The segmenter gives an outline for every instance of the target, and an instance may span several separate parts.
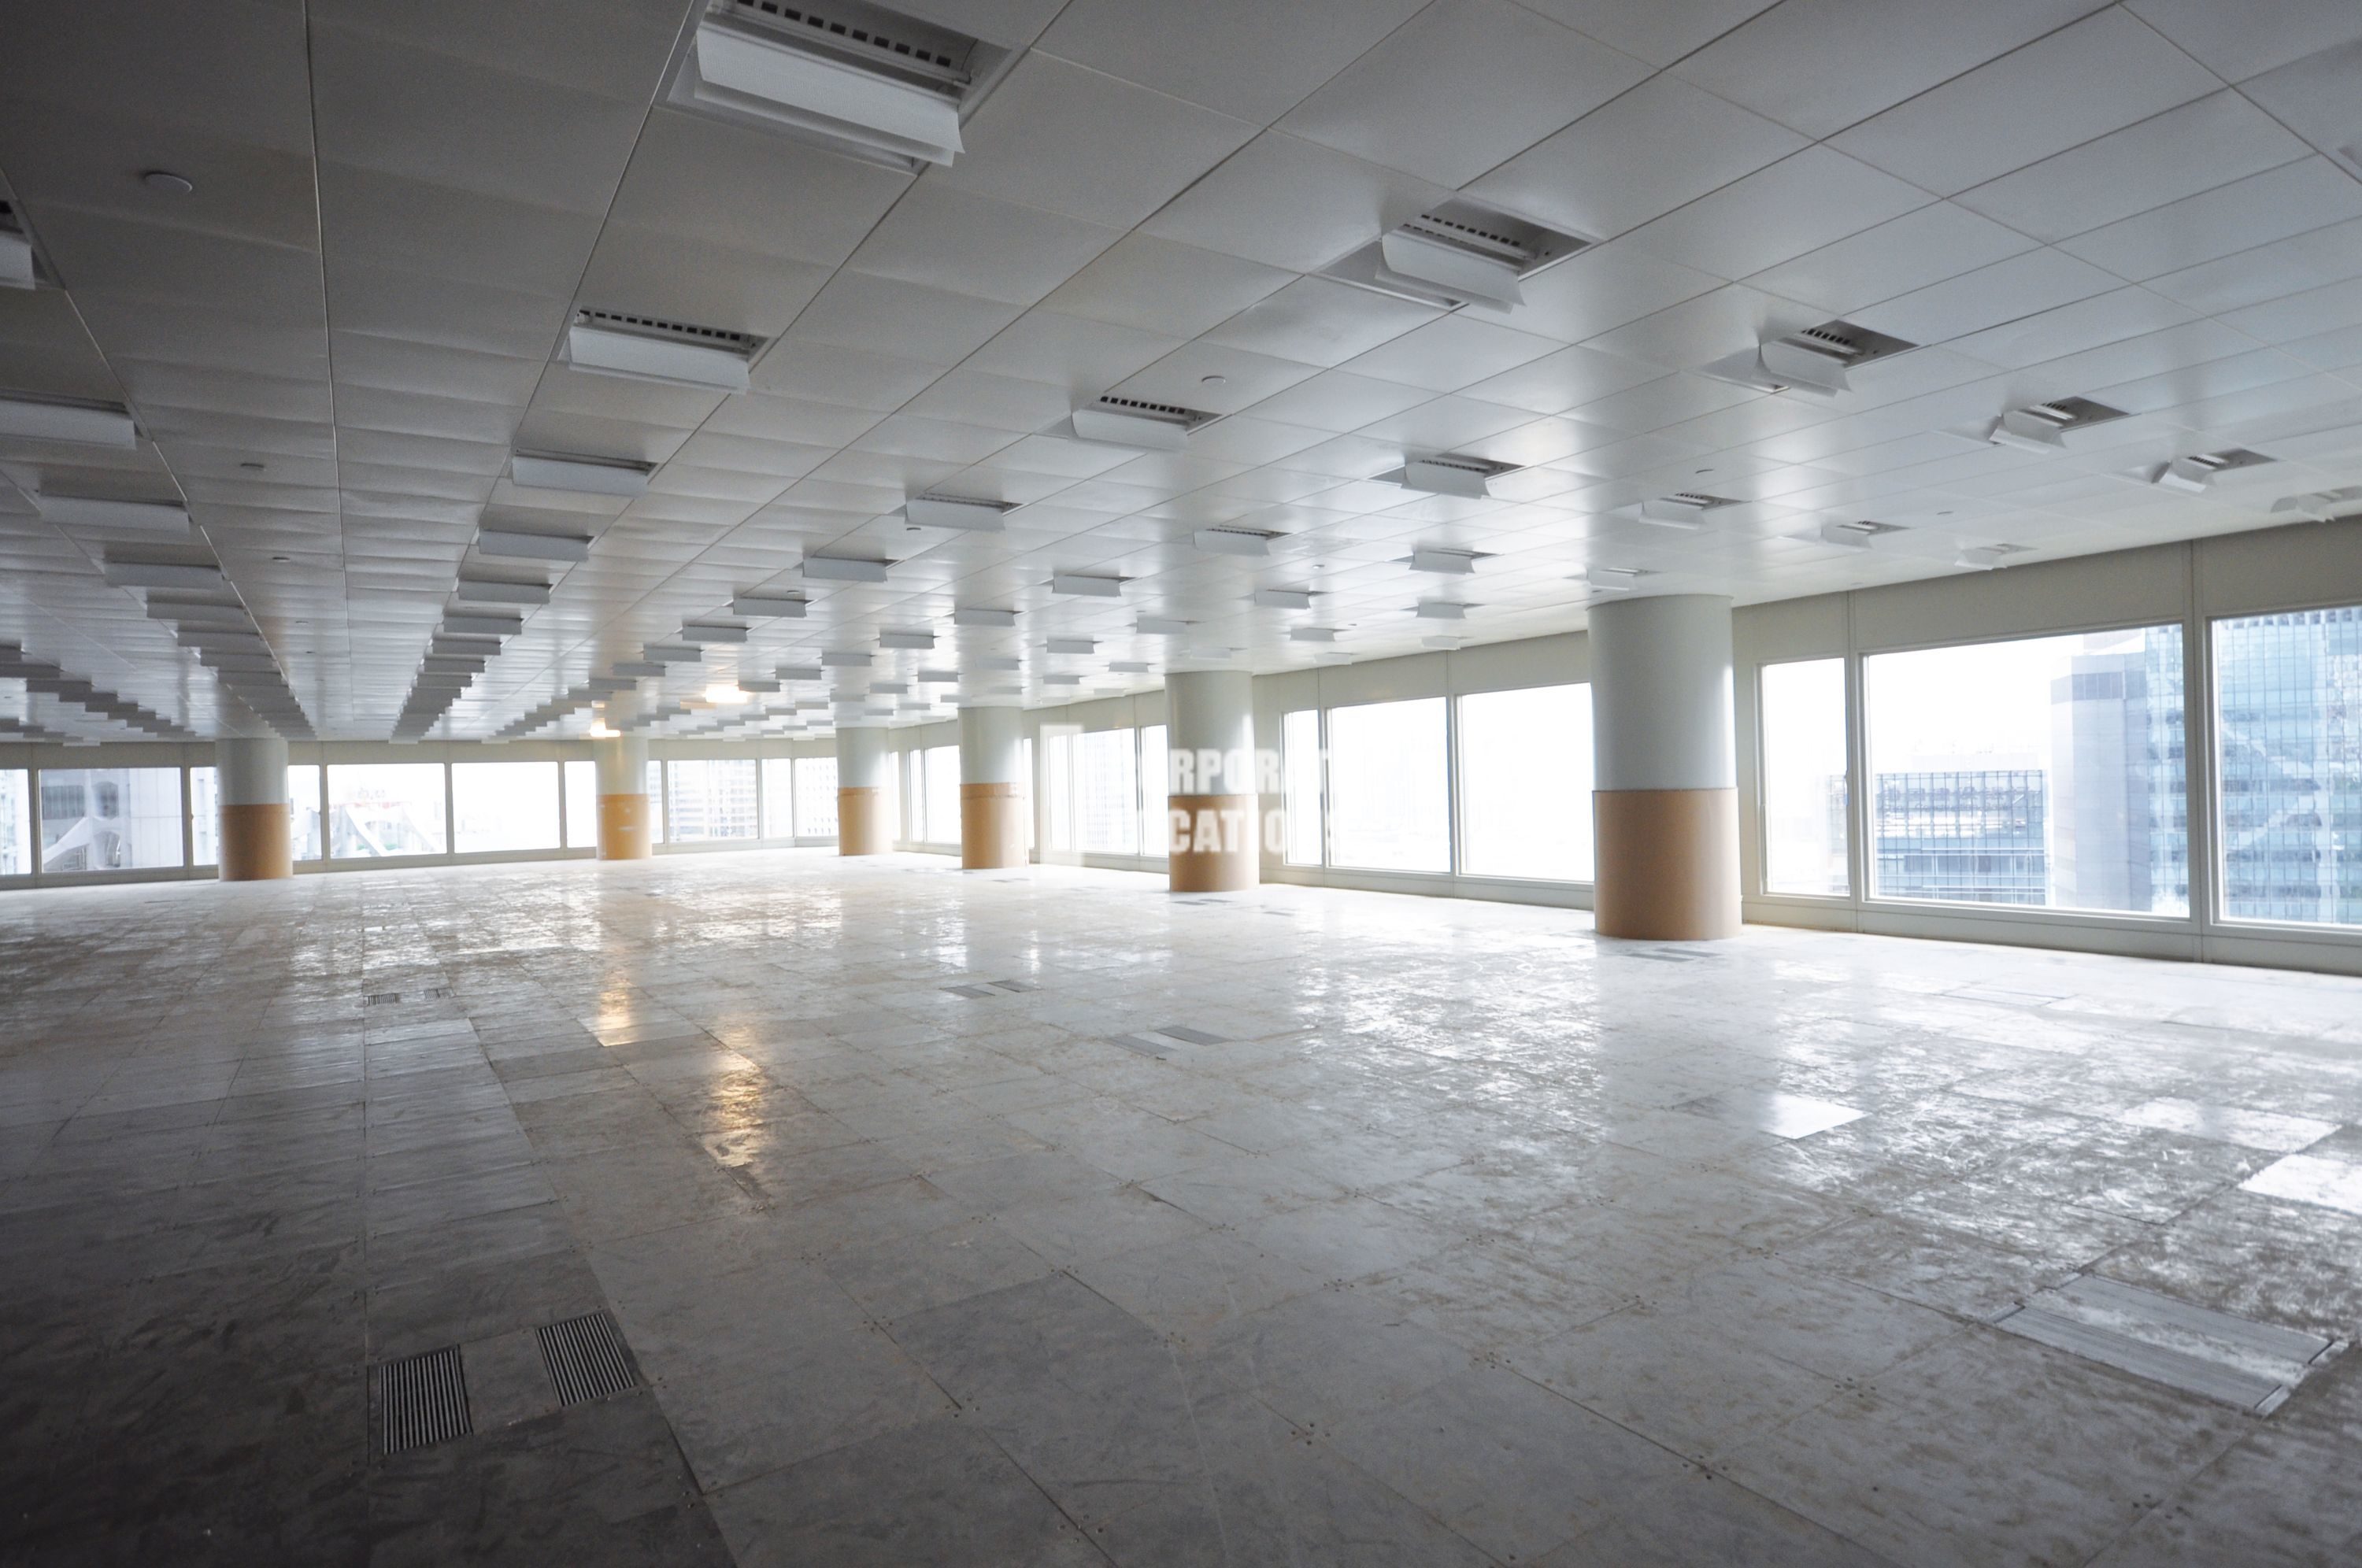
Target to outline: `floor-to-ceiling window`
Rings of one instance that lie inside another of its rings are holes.
[[[795,816],[794,832],[798,837],[835,837],[838,832],[837,811],[838,775],[836,759],[833,756],[794,758]]]
[[[760,760],[761,835],[767,839],[786,839],[794,834],[793,771],[792,758],[772,757]]]
[[[1061,728],[1044,731],[1042,777],[1044,844],[1048,851],[1064,854],[1076,852],[1077,845],[1075,817],[1075,757],[1080,733]]]
[[[1330,865],[1346,868],[1447,873],[1451,868],[1451,830],[1445,703],[1440,697],[1339,707],[1328,711],[1328,793]]]
[[[598,840],[598,796],[596,762],[586,758],[564,761],[562,769],[566,842],[569,848],[597,848]]]
[[[1081,849],[1087,853],[1133,856],[1139,853],[1139,795],[1135,733],[1129,727],[1083,733],[1076,745],[1076,801]]]
[[[755,759],[694,759],[666,764],[666,802],[667,841],[672,843],[703,843],[753,839],[756,834],[757,768]]]
[[[28,770],[20,768],[0,769],[0,876],[28,876],[34,869],[34,841]]]
[[[218,862],[219,799],[217,768],[212,765],[191,767],[188,771],[189,863],[193,868],[216,866]]]
[[[1286,864],[1317,867],[1322,863],[1325,831],[1322,805],[1321,713],[1317,708],[1286,712],[1282,720],[1282,782],[1285,820],[1284,857]]]
[[[456,763],[451,769],[452,813],[456,853],[525,852],[557,848],[561,840],[561,775],[554,762]]]
[[[1594,878],[1593,752],[1590,688],[1585,683],[1467,694],[1458,699],[1459,790],[1463,872],[1476,876],[1584,882]]]
[[[447,850],[445,767],[441,763],[411,764],[330,764],[326,769],[329,858],[339,860],[442,855]]]
[[[179,767],[44,769],[39,774],[42,872],[53,874],[178,867],[184,864],[182,773]]]
[[[1170,849],[1168,730],[1164,724],[1143,726],[1139,731],[1138,777],[1141,800],[1140,853],[1151,858],[1169,858]]]
[[[1874,897],[2158,914],[2188,912],[2188,865],[2180,627],[2169,625],[1876,655],[1862,660]]]
[[[925,817],[925,842],[940,845],[956,845],[961,841],[960,778],[959,746],[954,745],[928,748],[913,755],[920,759],[923,779],[922,790]]]
[[[2362,605],[2218,620],[2212,624],[2222,915],[2230,920],[2345,926],[2362,925]]]
[[[1849,771],[1845,660],[1838,657],[1771,664],[1760,671],[1759,726],[1761,737],[1759,781],[1765,891],[1773,893],[1842,897],[1850,893]]]

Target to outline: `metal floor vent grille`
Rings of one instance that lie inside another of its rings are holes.
[[[1211,1045],[1228,1043],[1224,1037],[1181,1024],[1163,1024],[1155,1026],[1154,1032],[1194,1045]]]
[[[470,1434],[472,1427],[459,1349],[454,1346],[386,1363],[379,1369],[380,1448],[382,1453],[392,1454]]]
[[[602,1310],[544,1327],[536,1331],[545,1364],[563,1404],[569,1406],[623,1392],[636,1386],[639,1382],[618,1328],[609,1312]]]
[[[401,992],[388,992],[370,993],[364,996],[362,1003],[363,1007],[370,1007],[398,1004],[402,1000]]]
[[[2036,1293],[1993,1320],[1995,1328],[2134,1375],[2232,1406],[2260,1418],[2274,1413],[2301,1381],[2344,1352],[2345,1342],[2216,1311],[2098,1276],[2078,1275],[2055,1287]]]
[[[1652,961],[1676,963],[1690,963],[1708,961],[1715,957],[1714,954],[1676,948],[1659,947],[1629,951],[1621,955],[1628,957]]]
[[[968,999],[981,999],[1005,994],[1019,994],[1038,990],[1038,986],[1031,982],[1010,979],[957,984],[940,988],[948,993]]]

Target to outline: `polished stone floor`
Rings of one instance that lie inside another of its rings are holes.
[[[2362,982],[1755,928],[1704,955],[1595,940],[1580,913],[1297,889],[1176,901],[1148,877],[1065,869],[963,875],[936,856],[849,862],[802,851],[0,895],[0,1562],[1074,1564],[2353,1564],[2362,1553],[2362,1356],[2323,1353],[2268,1416],[2011,1331],[2013,1309],[2096,1287],[2201,1314],[2187,1351],[2231,1320],[2343,1341],[2362,1322]],[[454,1345],[465,1368],[473,1433],[387,1454],[371,1417],[379,1366]],[[622,1329],[638,1386],[561,1404],[528,1331],[604,1309]]]

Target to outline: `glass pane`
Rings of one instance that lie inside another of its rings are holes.
[[[1875,656],[1863,661],[1875,894],[1881,897],[2167,914],[2188,912],[2181,631],[2166,626]]]
[[[1768,666],[1760,671],[1761,790],[1765,891],[1780,893],[1845,897],[1850,890],[1849,858],[1849,827],[1844,659],[1833,658]]]
[[[1048,848],[1054,852],[1071,853],[1076,848],[1074,825],[1075,759],[1078,734],[1062,730],[1044,734],[1043,809]]]
[[[598,840],[597,763],[589,759],[567,760],[563,765],[566,842],[569,848],[596,848]]]
[[[1439,872],[1450,870],[1449,817],[1444,699],[1435,698],[1336,708],[1329,713],[1329,800],[1331,865],[1359,868]]]
[[[191,767],[188,777],[191,865],[199,867],[217,865],[216,841],[219,823],[219,809],[216,769],[214,766]]]
[[[1077,759],[1081,847],[1086,853],[1132,855],[1138,854],[1138,793],[1134,732],[1130,728],[1086,733],[1079,737]]]
[[[1141,854],[1152,858],[1169,858],[1171,831],[1167,814],[1169,808],[1169,775],[1167,727],[1160,723],[1140,729],[1140,783],[1142,801]]]
[[[663,773],[664,765],[659,761],[651,759],[646,767],[646,791],[648,801],[651,843],[668,842],[668,823]]]
[[[2214,645],[2224,913],[2231,919],[2362,926],[2362,606],[2217,621]]]
[[[322,769],[318,764],[291,766],[287,771],[292,856],[298,862],[316,862],[322,858]]]
[[[1020,743],[1019,789],[1021,812],[1025,826],[1027,850],[1030,856],[1037,848],[1033,748],[1032,737],[1025,737]]]
[[[795,830],[797,836],[832,838],[838,834],[837,809],[838,775],[836,759],[833,756],[794,758],[796,818]]]
[[[150,767],[42,770],[39,779],[43,871],[57,873],[182,867],[184,854],[181,769]]]
[[[926,825],[925,816],[926,803],[922,752],[908,751],[898,755],[897,777],[902,782],[909,812],[909,843],[925,842]]]
[[[1586,683],[1471,695],[1459,698],[1463,869],[1470,875],[1589,882],[1593,877],[1593,755],[1590,691]]]
[[[929,843],[954,845],[960,843],[961,831],[959,750],[956,745],[928,749],[925,753],[926,821]]]
[[[754,759],[674,761],[668,765],[666,807],[668,843],[687,843],[753,839],[756,835],[757,770]]]
[[[445,767],[440,764],[345,764],[327,767],[330,856],[336,860],[445,854],[447,849],[445,807]]]
[[[764,758],[760,763],[762,798],[761,833],[766,839],[786,839],[794,834],[793,782],[793,764],[789,758]]]
[[[25,876],[33,871],[29,774],[26,769],[0,769],[0,876]]]
[[[456,847],[458,854],[557,848],[560,835],[560,777],[557,764],[546,762],[511,762],[454,765],[451,784]]]
[[[884,793],[885,836],[889,845],[902,842],[902,827],[903,774],[900,756],[893,756]]]
[[[1302,710],[1286,713],[1283,719],[1283,798],[1286,821],[1286,863],[1295,865],[1319,866],[1322,861],[1323,834],[1319,745],[1319,712],[1316,710]]]

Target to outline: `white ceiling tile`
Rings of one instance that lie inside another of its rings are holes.
[[[1280,128],[1327,146],[1455,189],[1648,76],[1643,63],[1505,0],[1439,0],[1282,118]]]
[[[1284,114],[1418,11],[1425,0],[1292,0],[1282,6],[1261,0],[1204,0],[1189,6],[1140,6],[1129,0],[1073,0],[1038,42],[1043,51],[1263,126]]]
[[[896,409],[939,377],[941,367],[861,348],[806,341],[784,340],[773,345],[754,366],[750,379],[756,392],[777,393],[813,404],[839,404],[848,408],[883,413]]]
[[[845,263],[855,271],[972,296],[1019,304],[1032,304],[1059,286],[1117,240],[1118,231],[1043,212],[966,194],[933,179],[922,179],[895,204]]]
[[[936,177],[960,190],[1118,228],[1135,226],[1249,140],[1256,128],[1245,122],[1043,54],[1024,57],[962,127],[966,149],[949,171]]]
[[[1258,138],[1140,227],[1143,233],[1300,272],[1317,271],[1448,195],[1444,188],[1274,130]]]
[[[1467,191],[1479,198],[1592,238],[1606,238],[1622,233],[1804,148],[1805,138],[1671,75],[1660,75],[1634,88],[1473,182]]]
[[[1678,74],[1806,135],[1824,138],[2101,8],[2103,0],[1985,0],[1967,6],[1951,0],[1891,0],[1867,15],[1857,0],[1787,0],[1703,48],[1678,64]]]
[[[1841,315],[2036,248],[2036,241],[1950,203],[1935,203],[1748,278],[1750,286]]]
[[[2149,280],[2144,286],[2194,308],[2218,314],[2362,274],[2362,218],[2356,218]]]
[[[1678,370],[1699,367],[1756,346],[1762,340],[1816,324],[1814,311],[1740,285],[1727,285],[1710,293],[1693,298],[1595,337],[1587,346],[1599,350]]]
[[[1523,282],[1525,304],[1508,316],[1519,328],[1570,343],[1589,339],[1685,299],[1711,292],[1721,285],[1721,280],[1663,259],[1624,239],[1588,248]]]
[[[1312,367],[1207,341],[1187,344],[1111,389],[1120,395],[1220,414],[1238,412],[1318,373]]]
[[[848,271],[840,272],[817,295],[787,335],[788,340],[835,345],[948,367],[976,351],[1021,314],[1018,307]]]
[[[586,269],[579,268],[579,297],[584,304],[772,338],[784,331],[827,282],[831,269],[620,224],[607,225]]]
[[[2242,84],[2243,94],[2317,149],[2335,155],[2348,169],[2362,170],[2362,122],[2357,122],[2354,103],[2356,79],[2362,71],[2362,38],[2306,56]]]
[[[1195,337],[1288,283],[1289,271],[1135,232],[1127,236],[1043,300],[1045,309],[1177,337]]]
[[[2051,360],[2112,342],[2136,337],[2183,325],[2194,317],[2189,309],[2141,288],[2128,286],[1948,341],[1951,350],[1992,364],[2015,368]]]
[[[1667,66],[1775,4],[1778,0],[1655,0],[1646,5],[1634,5],[1628,0],[1530,0],[1530,7],[1628,53],[1659,66]]]
[[[2278,167],[2061,241],[2059,248],[2136,282],[2182,271],[2362,215],[2362,185],[2325,158],[2312,157]]]
[[[1451,315],[1396,337],[1387,344],[1346,362],[1342,368],[1357,375],[1398,381],[1440,392],[1451,392],[1555,351],[1555,342],[1463,315]]]
[[[1634,230],[1627,242],[1716,276],[1735,279],[1756,273],[1927,204],[1930,198],[1920,189],[1827,148],[1812,146]]]
[[[2362,14],[2347,0],[2276,0],[2268,14],[2213,0],[2125,0],[2127,8],[2228,81],[2237,83],[2309,54],[2362,38]]]
[[[1961,193],[1959,204],[2037,237],[2058,240],[2296,160],[2311,149],[2236,92],[2224,91],[2096,139]]]
[[[833,266],[841,263],[912,182],[909,175],[825,152],[811,145],[726,122],[658,107],[653,111],[614,202],[611,219],[658,232],[700,237],[756,252]]]
[[[2338,282],[2226,314],[2221,319],[2224,324],[2259,341],[2277,344],[2362,324],[2362,278]]]
[[[2101,270],[2047,247],[2018,255],[1849,315],[1857,324],[1916,343],[1938,343],[2116,288],[2120,282]]]
[[[1428,402],[1431,394],[1423,389],[1331,370],[1299,382],[1253,407],[1253,414],[1264,419],[1333,432],[1351,431]]]
[[[1063,315],[1039,307],[1012,324],[966,362],[962,368],[1062,386],[1078,397],[1092,397],[1179,347],[1182,339],[1106,322]]]
[[[1462,388],[1468,396],[1547,414],[1561,413],[1581,403],[1661,376],[1663,368],[1587,348],[1577,347],[1562,349]]]
[[[1832,138],[1830,145],[1933,192],[1948,195],[2220,89],[2218,78],[2125,11],[2112,6],[1930,90]]]
[[[1320,367],[1333,366],[1441,316],[1441,310],[1317,277],[1300,278],[1221,324],[1206,336],[1208,340]]]

